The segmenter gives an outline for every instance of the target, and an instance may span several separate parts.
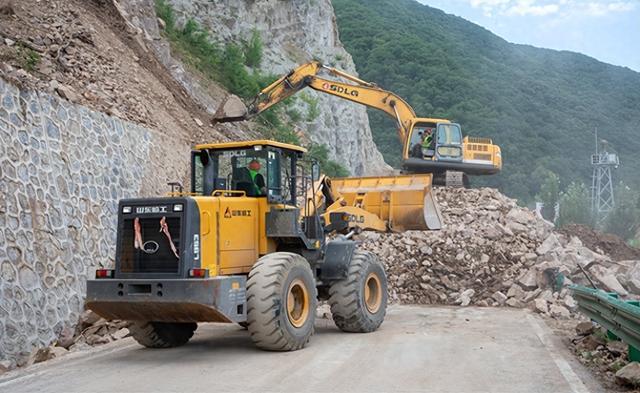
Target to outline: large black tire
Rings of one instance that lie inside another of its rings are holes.
[[[276,351],[292,351],[304,348],[314,330],[315,314],[317,303],[317,294],[314,277],[309,264],[302,256],[293,253],[283,252],[277,252],[260,258],[251,270],[247,284],[247,316],[248,328],[251,338],[257,347],[265,350]]]
[[[329,290],[330,297],[329,302],[334,321],[337,327],[346,332],[368,333],[376,330],[382,323],[386,314],[386,308],[388,299],[386,274],[383,266],[375,255],[366,251],[355,251],[346,278],[332,284]]]
[[[197,323],[191,323],[155,322],[133,322],[129,328],[132,336],[139,344],[149,348],[168,348],[181,346],[187,343],[194,333],[197,328]]]

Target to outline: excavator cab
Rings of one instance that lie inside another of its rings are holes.
[[[463,158],[463,139],[460,125],[454,123],[436,122],[421,122],[415,124],[411,133],[409,151],[409,156],[414,158],[435,161],[461,162]]]

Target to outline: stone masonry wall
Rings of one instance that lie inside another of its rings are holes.
[[[173,141],[170,152],[157,132],[70,103],[54,96],[31,91],[22,91],[0,79],[0,359],[22,364],[35,349],[52,343],[64,327],[73,325],[82,311],[87,277],[92,276],[96,266],[112,265],[115,252],[117,202],[121,198],[159,192],[165,180],[184,178],[189,146],[185,141]]]

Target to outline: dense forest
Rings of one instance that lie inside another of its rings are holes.
[[[413,106],[419,116],[444,117],[460,123],[466,135],[490,136],[502,148],[505,165],[501,175],[474,179],[474,183],[497,186],[509,195],[520,199],[522,203],[532,203],[550,173],[557,174],[560,189],[566,189],[571,182],[590,184],[591,171],[590,156],[595,149],[594,128],[598,128],[600,137],[619,153],[623,165],[615,172],[616,182],[622,180],[637,190],[640,184],[640,73],[621,67],[609,65],[577,53],[543,49],[510,43],[475,24],[411,0],[333,0],[342,41],[353,56],[361,77],[399,94]],[[400,155],[400,145],[397,139],[393,121],[374,111],[369,111],[375,141],[389,163],[397,167]]]

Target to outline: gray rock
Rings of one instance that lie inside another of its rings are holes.
[[[456,303],[464,307],[468,306],[471,302],[472,298],[475,294],[475,290],[473,289],[467,289],[461,293],[458,297],[456,301]]]
[[[507,296],[501,292],[499,290],[492,295],[492,297],[498,304],[503,305],[505,304],[507,300]]]
[[[122,328],[120,329],[111,335],[111,337],[115,340],[119,340],[124,338],[130,335],[130,332],[128,328]]]
[[[530,269],[524,273],[518,278],[518,281],[524,290],[532,290],[536,288],[537,286],[537,282],[536,278],[537,272],[534,268]]]
[[[534,306],[536,311],[540,313],[545,314],[549,312],[548,305],[547,301],[542,298],[538,298],[534,300]]]
[[[640,280],[633,278],[626,280],[626,288],[627,290],[635,295],[640,295]]]
[[[556,234],[552,233],[547,237],[544,241],[536,250],[539,256],[540,255],[544,255],[550,252],[551,251],[562,247],[558,238]]]
[[[506,305],[513,308],[523,308],[525,305],[522,301],[515,298],[511,298],[506,301]]]
[[[15,364],[9,360],[5,359],[5,360],[0,361],[0,375],[1,375],[9,371],[15,367]]]
[[[628,344],[627,344],[622,341],[614,340],[615,341],[611,341],[607,342],[606,347],[609,352],[613,355],[616,356],[620,356],[623,354],[627,353],[628,349]]]
[[[589,270],[592,276],[592,278],[596,280],[605,287],[608,291],[615,292],[622,296],[627,296],[628,292],[624,288],[617,279],[614,273],[607,269],[602,266],[598,266],[594,265]]]
[[[560,305],[554,304],[553,303],[549,309],[549,313],[550,313],[552,317],[559,319],[568,319],[571,315],[569,310],[564,307]]]
[[[63,98],[67,99],[68,101],[75,102],[79,102],[80,99],[78,95],[75,91],[74,89],[69,86],[64,85],[60,85],[56,88],[56,92]]]
[[[581,336],[586,336],[593,333],[595,331],[595,327],[591,321],[584,321],[577,324],[575,329],[577,334]]]
[[[617,383],[623,385],[634,387],[640,387],[640,364],[637,362],[632,362],[627,365],[621,369],[616,372],[615,377]]]
[[[512,284],[509,289],[507,293],[507,297],[510,298],[515,298],[519,300],[520,300],[524,299],[525,295],[524,291],[520,285],[516,284]]]

